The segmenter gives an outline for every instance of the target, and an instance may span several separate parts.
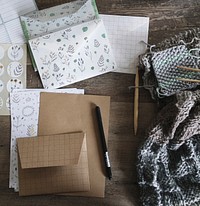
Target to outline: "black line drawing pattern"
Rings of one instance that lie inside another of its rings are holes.
[[[34,112],[34,107],[32,106],[25,106],[22,110],[22,112],[23,116],[28,117],[28,116],[32,116]]]
[[[11,110],[10,105],[10,97],[8,97],[6,101],[6,106],[9,111]]]
[[[10,79],[7,83],[7,88],[8,92],[12,92],[14,88],[15,89],[21,89],[23,86],[22,81],[16,78],[14,79]]]
[[[4,71],[4,66],[1,62],[0,64],[0,76],[3,75]]]
[[[78,67],[82,73],[85,69],[85,66],[83,58],[78,58]]]
[[[2,109],[3,105],[3,100],[0,96],[0,109]]]
[[[12,102],[17,104],[18,103],[20,102],[20,98],[18,94],[13,94],[12,98]]]
[[[47,81],[48,83],[48,78],[49,80],[51,76],[47,70],[46,72],[42,73],[42,80],[44,80],[43,83],[44,88],[48,88]]]
[[[21,63],[17,62],[12,62],[8,65],[7,69],[7,73],[8,71],[9,76],[14,77],[20,77],[22,75],[23,71],[23,67]]]
[[[8,50],[8,57],[13,61],[19,61],[23,56],[23,52],[24,54],[22,47],[19,45],[15,45],[11,46]]]
[[[90,49],[89,45],[88,45],[84,47],[85,51],[85,55],[91,59],[92,62],[92,51],[91,53]]]
[[[4,87],[4,85],[3,81],[0,80],[0,92],[2,92]]]
[[[34,136],[38,135],[37,134],[37,133],[33,124],[27,126],[27,130],[26,134],[31,137]]]
[[[18,132],[19,127],[23,126],[22,125],[22,121],[24,118],[25,117],[18,116],[14,116],[13,119],[13,125],[17,130]]]

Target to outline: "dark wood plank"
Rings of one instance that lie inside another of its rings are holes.
[[[136,137],[133,132],[133,91],[128,88],[134,84],[134,75],[113,73],[109,73],[104,75],[89,79],[69,86],[70,87],[84,88],[87,94],[107,95],[111,96],[111,103],[109,137],[108,144],[113,171],[113,181],[106,181],[105,199],[61,196],[52,195],[29,197],[20,197],[10,189],[8,188],[9,168],[10,126],[10,116],[0,116],[0,205],[5,206],[9,205],[16,206],[33,206],[37,205],[44,206],[66,206],[82,205],[86,206],[93,205],[99,206],[103,205],[112,206],[135,206],[139,205],[139,190],[137,186],[136,161],[137,151],[139,146],[144,139],[146,129],[158,112],[157,104],[151,98],[149,92],[142,88],[140,90],[139,127]],[[141,16],[146,16],[150,17],[149,43],[155,44],[182,31],[196,27],[200,25],[200,4],[199,0],[173,0],[133,0],[97,0],[97,5],[100,13],[111,14]],[[41,82],[38,74],[33,71],[30,61],[28,61],[28,69],[27,84],[28,88],[42,88]],[[41,9],[53,6],[70,1],[71,0],[37,0],[37,6]]]

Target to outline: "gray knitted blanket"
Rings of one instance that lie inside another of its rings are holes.
[[[147,138],[138,151],[138,162],[137,166],[138,176],[138,181],[141,191],[141,201],[144,206],[200,206],[200,91],[184,91],[176,95],[177,102],[169,104],[162,109],[158,115],[155,121],[149,129],[147,134]]]

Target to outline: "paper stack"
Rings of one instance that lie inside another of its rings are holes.
[[[100,105],[102,112],[102,116],[106,138],[108,136],[110,97],[106,96],[75,94],[69,94],[69,92],[78,93],[83,92],[75,89],[47,91],[48,90],[28,90],[16,90],[11,93],[11,136],[10,187],[14,188],[22,196],[41,194],[64,193],[70,195],[104,197],[105,185],[105,177],[104,166],[102,158],[101,144],[99,142],[97,122],[95,114],[95,109],[96,105]]]

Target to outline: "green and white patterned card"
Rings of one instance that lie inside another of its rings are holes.
[[[79,81],[99,75],[114,70],[116,66],[114,58],[109,42],[105,28],[102,20],[93,20],[95,21],[86,22],[75,26],[40,37],[28,41],[37,66],[44,88],[59,88]]]
[[[28,41],[32,57],[40,75],[44,88],[59,88],[67,85],[111,71],[115,70],[116,66],[115,60],[113,54],[104,25],[102,20],[98,18],[98,13],[95,0],[80,0],[68,3],[47,9],[30,13],[26,16],[22,16],[21,19],[25,35]]]

